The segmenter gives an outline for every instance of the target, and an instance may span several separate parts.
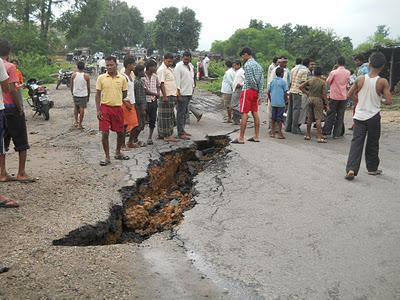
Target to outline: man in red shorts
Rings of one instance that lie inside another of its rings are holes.
[[[128,86],[127,82],[123,75],[118,74],[117,69],[116,57],[111,56],[106,58],[106,64],[107,72],[99,76],[96,83],[96,99],[97,117],[99,120],[99,129],[102,133],[102,143],[105,154],[105,159],[100,162],[100,166],[105,166],[111,163],[109,151],[109,130],[113,131],[117,133],[117,146],[115,156],[114,158],[118,160],[128,160],[130,156],[124,156],[121,152],[121,148],[124,142],[124,123],[122,105],[122,100],[126,98],[127,94]]]
[[[237,144],[244,144],[244,139],[245,131],[247,127],[248,113],[251,112],[253,116],[255,132],[254,136],[248,139],[248,141],[255,142],[259,142],[260,120],[258,112],[258,106],[260,102],[260,98],[263,94],[263,81],[264,83],[263,69],[260,64],[257,63],[252,56],[252,51],[249,47],[244,47],[240,54],[245,63],[244,66],[245,77],[243,89],[240,98],[240,111],[242,114],[242,118],[240,126],[240,132],[239,137],[231,142]]]

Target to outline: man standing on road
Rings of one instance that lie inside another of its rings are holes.
[[[124,123],[122,105],[122,101],[127,97],[128,84],[124,76],[117,73],[117,63],[115,57],[110,56],[106,58],[106,64],[107,72],[98,77],[96,85],[96,99],[97,117],[99,121],[99,129],[102,134],[102,143],[105,154],[105,159],[100,162],[101,167],[111,164],[109,149],[109,130],[113,131],[117,133],[117,145],[114,159],[120,160],[128,160],[129,156],[124,156],[121,152],[121,148],[124,142]]]
[[[176,138],[173,135],[173,129],[175,125],[176,120],[175,119],[174,108],[176,100],[177,90],[176,82],[173,69],[172,70],[173,60],[173,55],[170,53],[166,53],[164,56],[164,61],[158,69],[157,71],[157,75],[160,82],[160,87],[162,95],[159,101],[158,106],[158,137],[168,142],[176,142]]]
[[[244,144],[244,140],[245,132],[247,127],[248,113],[251,112],[253,116],[255,132],[254,136],[248,139],[248,141],[255,142],[259,142],[260,118],[258,112],[258,106],[261,102],[261,98],[263,94],[263,81],[264,83],[263,69],[260,64],[257,63],[252,56],[252,50],[248,47],[244,47],[240,54],[245,63],[244,67],[245,75],[243,90],[240,97],[240,112],[242,113],[242,117],[239,137],[231,142],[235,144]]]
[[[77,64],[78,71],[73,74],[71,80],[71,91],[73,96],[74,104],[74,113],[75,121],[74,126],[79,129],[83,129],[82,124],[86,107],[89,100],[90,94],[90,79],[89,75],[84,72],[85,66],[84,62],[80,61]]]
[[[355,83],[348,93],[348,97],[358,96],[359,101],[354,116],[354,124],[353,137],[346,167],[346,180],[353,180],[358,173],[360,166],[365,139],[367,137],[365,153],[366,165],[369,175],[379,175],[383,172],[377,168],[380,162],[379,155],[379,142],[381,130],[381,123],[380,108],[382,100],[382,94],[386,100],[384,103],[388,105],[392,105],[392,98],[389,84],[387,80],[378,76],[383,69],[386,63],[386,59],[383,53],[379,52],[375,52],[370,57],[370,70],[369,74],[358,77]]]
[[[149,122],[149,134],[147,142],[148,146],[153,144],[152,138],[157,118],[157,101],[160,96],[160,84],[156,72],[157,64],[155,60],[149,59],[145,64],[146,69],[145,74],[144,80],[146,93],[146,98],[147,106],[146,110],[147,118]]]
[[[4,112],[4,105],[2,91],[8,91],[8,83],[7,85],[8,75],[2,59],[0,57],[0,167],[1,177],[7,179],[8,177],[7,173],[5,173],[5,146],[4,139],[6,132],[6,118]],[[5,196],[0,195],[0,207],[7,208],[14,208],[19,206],[18,202]]]
[[[300,126],[300,118],[302,111],[302,100],[303,94],[299,88],[301,84],[307,81],[310,74],[310,72],[308,68],[310,61],[307,57],[294,70],[292,74],[292,81],[290,89],[291,98],[290,100],[286,122],[286,127],[285,131],[294,134],[301,134]]]
[[[267,77],[267,81],[268,83],[271,82],[272,79],[271,78],[272,73],[274,69],[275,69],[277,65],[278,57],[275,56],[273,59],[271,64],[269,65],[268,70]]]
[[[240,125],[241,116],[240,109],[240,96],[244,82],[244,71],[242,67],[241,66],[241,60],[237,60],[233,63],[233,67],[235,71],[235,78],[233,84],[233,88],[234,92],[233,92],[231,100],[233,117],[233,124],[236,125]]]
[[[325,124],[323,128],[323,134],[327,136],[331,135],[333,127],[333,138],[338,138],[342,136],[342,132],[344,123],[344,116],[346,107],[347,97],[347,88],[350,75],[350,71],[344,68],[345,62],[344,57],[339,57],[337,62],[338,66],[335,70],[331,71],[327,79],[327,83],[330,85],[329,108]]]
[[[8,92],[3,91],[3,96],[5,111],[4,109],[7,125],[7,129],[4,140],[5,150],[1,151],[6,153],[12,139],[14,144],[14,148],[19,154],[19,166],[16,180],[22,182],[34,182],[35,180],[28,177],[25,171],[25,167],[27,155],[27,151],[30,147],[28,141],[26,122],[24,112],[16,90],[16,84],[18,83],[19,79],[17,75],[16,68],[14,64],[8,62],[8,58],[11,50],[11,44],[6,40],[0,40],[0,56],[3,60],[8,76]],[[1,160],[0,181],[4,182],[14,180],[16,179],[6,174],[5,155],[1,155]]]
[[[207,78],[208,78],[209,72],[208,73],[209,69],[209,65],[210,59],[209,59],[207,54],[206,54],[202,62],[204,73],[204,77]]]
[[[227,112],[227,116],[228,118],[226,122],[228,123],[232,123],[232,107],[231,102],[232,94],[234,89],[233,86],[233,82],[235,78],[235,71],[232,66],[232,62],[228,60],[225,63],[227,69],[224,75],[222,83],[221,90],[223,101],[224,108],[226,108]]]
[[[193,94],[195,85],[194,80],[194,68],[190,61],[191,61],[191,52],[184,52],[182,56],[182,61],[178,62],[174,70],[175,77],[177,89],[177,124],[178,138],[186,140],[190,139],[190,134],[185,131],[186,118],[189,112],[189,106],[192,99]]]

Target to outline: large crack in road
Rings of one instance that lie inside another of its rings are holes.
[[[160,154],[160,158],[156,160],[151,160],[147,169],[147,176],[136,180],[133,186],[124,187],[120,190],[123,199],[122,204],[113,206],[110,211],[110,215],[107,220],[99,222],[94,225],[86,225],[72,231],[62,238],[53,241],[53,245],[62,246],[80,246],[103,245],[130,242],[135,242],[139,243],[156,233],[171,229],[182,221],[184,212],[194,207],[196,203],[193,197],[196,192],[194,188],[194,177],[217,159],[224,157],[227,152],[226,147],[229,143],[229,138],[226,134],[216,136],[208,136],[205,140],[195,141],[191,145],[174,149]]]

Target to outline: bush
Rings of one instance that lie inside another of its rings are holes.
[[[21,53],[16,57],[19,61],[19,67],[24,76],[25,81],[29,79],[33,78],[44,81],[46,83],[54,83],[57,79],[57,73],[60,68],[69,69],[72,67],[68,64],[52,63],[51,62],[48,57],[43,55],[32,53]]]
[[[209,71],[210,77],[212,77],[219,78],[224,76],[226,69],[225,65],[225,61],[216,61],[212,60],[209,64]]]

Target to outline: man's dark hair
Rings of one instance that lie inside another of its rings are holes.
[[[373,52],[369,58],[369,62],[372,68],[378,69],[379,68],[383,67],[386,63],[387,61],[385,55],[381,52]]]
[[[314,76],[321,76],[323,74],[322,69],[321,67],[316,67],[314,70]]]
[[[278,67],[275,72],[276,76],[279,77],[283,77],[284,72],[282,68]]]
[[[18,60],[14,58],[14,60],[13,58],[10,62],[14,64],[15,62],[18,66],[19,65],[19,61]]]
[[[4,39],[0,39],[0,55],[1,57],[9,55],[11,51],[11,45],[9,41]]]
[[[304,60],[303,58],[302,64],[307,67],[310,65],[310,59],[309,58],[305,58]]]
[[[275,58],[274,56],[272,61],[275,65],[277,63],[278,57],[276,55]]]
[[[191,52],[187,51],[185,51],[184,53],[183,51],[182,57],[190,57],[191,59],[192,55]]]
[[[341,58],[340,56],[337,60],[337,64],[341,66],[344,66],[345,64],[345,58],[341,56]]]
[[[354,59],[354,60],[358,60],[362,62],[364,62],[364,56],[361,54],[359,54],[355,56]]]
[[[167,53],[164,55],[164,59],[174,59],[173,54],[171,53]]]
[[[232,66],[232,62],[230,60],[226,60],[228,61],[225,61],[225,66],[229,68],[233,67]]]
[[[244,47],[240,53],[240,57],[241,56],[245,54],[252,55],[252,53],[253,53],[251,48],[247,47]]]
[[[151,67],[155,67],[157,66],[157,62],[155,60],[151,59],[150,59],[146,61],[145,64],[146,69]]]
[[[125,55],[124,61],[123,63],[125,68],[130,64],[135,64],[136,61],[135,57],[134,57],[130,55],[126,56]]]
[[[242,64],[240,60],[236,60],[232,63],[234,64],[238,64],[237,65],[241,66]]]
[[[78,63],[77,61],[77,66],[78,70],[84,70],[85,67],[85,63],[83,61],[79,61]]]
[[[301,64],[303,60],[300,58],[296,58],[295,63],[297,65]]]
[[[117,62],[116,57],[112,56],[109,56],[105,58],[105,61],[114,61],[117,65]]]
[[[136,77],[139,77],[139,74],[144,71],[144,66],[141,64],[139,64],[135,66],[134,73]]]

